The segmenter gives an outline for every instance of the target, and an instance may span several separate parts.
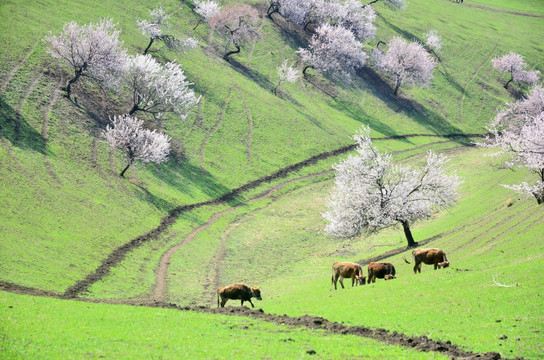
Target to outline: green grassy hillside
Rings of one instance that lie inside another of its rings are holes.
[[[267,3],[250,1],[261,12],[261,39],[225,63],[221,42],[204,23],[192,31],[198,21],[191,1],[122,1],[80,2],[74,0],[30,2],[7,0],[0,4],[0,149],[0,282],[61,294],[94,271],[114,250],[157,227],[170,211],[180,206],[218,198],[231,190],[313,156],[352,144],[351,136],[362,124],[369,124],[374,138],[409,134],[442,135],[483,132],[499,107],[522,96],[524,89],[504,90],[504,79],[491,67],[491,58],[513,51],[523,55],[529,67],[542,71],[544,4],[539,1],[465,1],[463,5],[448,1],[411,0],[404,11],[395,12],[377,2],[377,38],[366,45],[367,50],[398,35],[410,40],[422,40],[427,30],[436,30],[445,43],[430,88],[401,88],[399,97],[394,96],[390,83],[367,66],[350,85],[335,83],[310,70],[310,77],[284,86],[278,97],[271,92],[277,81],[276,68],[283,60],[298,61],[296,51],[310,37],[275,15],[272,22],[265,15]],[[433,239],[426,245],[444,248],[453,266],[435,273],[427,266],[421,275],[412,275],[410,266],[400,261],[404,254],[391,258],[400,273],[396,281],[330,293],[329,266],[336,260],[361,261],[406,244],[399,229],[388,229],[375,236],[351,241],[332,240],[323,236],[323,204],[332,183],[331,165],[346,155],[333,156],[302,167],[295,172],[244,191],[226,203],[206,205],[183,213],[164,231],[132,251],[81,296],[97,299],[167,300],[179,304],[213,304],[217,286],[240,280],[264,287],[264,311],[291,315],[312,314],[354,325],[364,324],[453,342],[470,351],[498,351],[504,356],[542,357],[544,339],[538,330],[544,319],[541,307],[542,233],[544,226],[541,206],[523,201],[500,184],[532,179],[525,171],[494,170],[486,151],[469,147],[471,140],[413,136],[405,139],[375,141],[380,148],[394,153],[398,161],[419,162],[427,149],[445,152],[453,158],[454,169],[465,178],[458,206],[414,227],[415,240]],[[63,97],[60,88],[69,76],[47,53],[43,37],[50,31],[57,35],[65,22],[90,23],[106,16],[115,20],[129,54],[141,53],[148,42],[135,25],[159,4],[170,14],[170,31],[178,37],[193,36],[200,42],[198,48],[182,55],[163,49],[153,54],[162,62],[178,60],[202,100],[185,121],[167,115],[161,123],[145,122],[172,136],[173,151],[167,164],[130,167],[125,179],[118,176],[125,163],[120,154],[112,151],[101,136],[110,116],[128,111],[126,96],[102,92],[91,84],[77,84],[74,89],[80,108]],[[111,356],[116,346],[104,343],[124,330],[123,323],[109,327],[121,317],[101,316],[111,305],[91,306],[48,299],[34,299],[2,293],[2,302],[14,304],[17,312],[2,308],[10,320],[0,327],[5,334],[2,349],[16,357],[33,358],[50,345],[48,356],[64,351],[83,357]],[[62,319],[54,307],[63,307],[97,325],[96,342],[82,349],[75,334],[66,347],[51,344],[73,325]],[[26,333],[22,329],[38,315],[27,310],[32,302],[42,304],[46,320],[58,323],[58,330],[46,335],[38,326]],[[369,357],[426,356],[416,353],[398,355],[396,347],[366,345]],[[150,346],[149,356],[178,354],[179,347],[161,353],[158,349],[186,335],[173,333]],[[279,334],[284,331],[265,324],[246,330],[264,348],[268,333]],[[165,316],[160,310],[123,308],[123,318]],[[287,351],[283,345],[266,353],[270,357],[301,358],[299,346]],[[322,343],[324,358],[357,356],[356,347],[337,353]],[[188,322],[209,333],[208,316],[188,314]],[[324,334],[299,334],[301,343],[317,347]],[[120,344],[138,343],[143,335],[125,333]],[[217,343],[227,346],[234,331],[225,329]],[[235,327],[247,325],[245,320],[216,320]],[[170,249],[168,264],[161,274],[159,265]],[[157,330],[173,326],[167,320],[155,324]],[[188,345],[187,356],[196,357],[199,349]],[[143,322],[132,327],[135,333],[144,326]],[[504,206],[509,197],[515,202],[509,207]]]

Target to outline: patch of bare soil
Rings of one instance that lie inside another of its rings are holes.
[[[240,306],[240,307],[211,308],[203,307],[182,307],[172,304],[159,303],[145,304],[152,307],[171,308],[181,310],[236,316],[245,316],[278,324],[324,330],[330,333],[336,334],[360,336],[393,345],[401,346],[423,352],[437,352],[449,356],[453,359],[480,360],[496,360],[503,359],[500,354],[495,352],[479,353],[464,350],[449,341],[444,342],[431,339],[425,336],[411,336],[394,331],[392,332],[382,328],[371,328],[363,326],[349,326],[337,322],[333,322],[321,317],[307,315],[296,317],[292,317],[285,315],[267,314],[261,309],[255,310]],[[514,358],[520,360],[523,358]]]

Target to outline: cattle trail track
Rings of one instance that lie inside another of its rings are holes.
[[[16,72],[24,65],[30,56],[34,51],[37,45],[41,40],[41,38],[35,42],[29,50],[21,61],[7,73],[5,79],[0,86],[0,92],[3,92],[11,81]]]
[[[235,79],[232,73],[232,71],[229,67],[229,72],[234,83],[243,101],[246,110],[249,130],[248,131],[248,136],[246,142],[246,150],[248,161],[249,163],[251,160],[251,147],[253,132],[253,124],[252,115],[248,104],[241,88],[237,81]]]
[[[48,131],[50,115],[51,115],[52,109],[59,97],[61,92],[61,87],[64,82],[64,76],[61,76],[59,81],[52,94],[49,102],[44,112],[44,120],[42,128],[43,147],[44,159],[45,166],[48,173],[51,177],[57,184],[61,184],[60,180],[55,173],[52,165],[49,161],[47,153]]]
[[[280,169],[269,175],[256,179],[230,191],[219,197],[202,202],[179,206],[173,209],[162,219],[157,227],[129,241],[111,252],[94,271],[90,273],[83,279],[77,282],[65,291],[64,296],[68,298],[77,297],[81,294],[87,291],[89,286],[99,281],[104,277],[109,274],[111,268],[115,266],[123,260],[128,253],[146,243],[155,239],[159,236],[174,223],[181,214],[207,205],[215,205],[224,203],[247,191],[274,180],[283,178],[291,173],[316,163],[320,160],[322,160],[342,154],[346,153],[354,149],[356,145],[352,144],[329,151],[318,154],[299,162]],[[413,137],[426,137],[451,139],[476,137],[481,138],[485,134],[452,134],[448,135],[426,134],[409,134],[405,135],[398,135],[372,139],[377,141],[405,139]]]
[[[223,106],[218,120],[210,132],[203,141],[200,152],[201,162],[201,168],[204,169],[205,167],[205,149],[207,145],[207,143],[211,137],[217,130],[221,124],[223,120],[224,116],[232,94],[232,89],[230,89],[227,98]]]
[[[462,6],[467,6],[481,9],[489,11],[502,13],[506,13],[514,15],[529,17],[533,17],[544,18],[544,15],[527,13],[508,10],[500,9],[493,8],[481,5],[468,3],[463,3]]]
[[[460,107],[459,122],[463,124],[463,106],[464,100],[466,93],[467,88],[477,75],[483,66],[485,66],[489,61],[493,55],[494,52],[496,48],[492,48],[494,49],[490,52],[490,54],[486,59],[476,70],[473,75],[468,81],[464,87],[460,102]]]
[[[22,111],[24,104],[26,101],[28,97],[39,81],[42,77],[43,73],[40,72],[29,85],[19,100],[16,112],[20,115],[22,115]]]

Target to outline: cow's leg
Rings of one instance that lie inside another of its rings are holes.
[[[344,288],[343,281],[343,277],[341,275],[339,281],[342,287],[343,290]]]
[[[413,269],[415,275],[416,274],[417,274],[418,263],[416,262]]]
[[[436,269],[440,267],[439,266],[438,263],[434,263],[434,270],[438,270]]]
[[[418,266],[418,272],[421,273],[422,264],[421,262]]]
[[[227,298],[221,297],[221,307],[223,308],[226,303],[228,300]]]
[[[352,280],[352,287],[354,287],[355,281],[356,279],[354,274],[351,278]]]
[[[247,300],[248,301],[249,301],[252,307],[253,308],[254,308],[254,304],[252,302],[251,299]]]
[[[338,278],[340,276],[336,276],[335,274],[334,281],[335,290],[337,290],[337,286]]]
[[[241,299],[241,306],[243,306],[244,300],[245,299]]]

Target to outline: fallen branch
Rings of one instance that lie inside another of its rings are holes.
[[[492,278],[494,283],[496,286],[505,287],[513,287],[521,285],[518,283],[516,283],[512,285],[507,285],[498,283],[495,279],[494,274],[492,274]]]

